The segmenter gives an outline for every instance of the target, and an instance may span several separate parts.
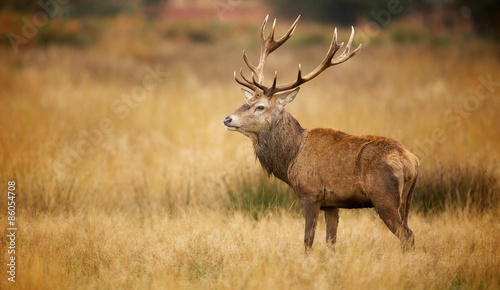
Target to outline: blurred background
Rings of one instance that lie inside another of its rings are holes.
[[[243,281],[254,281],[260,290],[289,282],[290,287],[310,288],[322,281],[325,290],[340,280],[340,288],[369,288],[378,283],[394,288],[497,287],[499,274],[498,225],[500,138],[500,1],[491,0],[335,0],[261,0],[2,0],[0,6],[0,185],[15,179],[18,188],[19,250],[21,289],[56,289],[146,287],[211,285],[215,288],[244,288]],[[269,57],[265,73],[279,72],[278,82],[288,82],[295,78],[300,63],[304,72],[313,70],[322,60],[330,44],[334,28],[338,28],[339,43],[348,41],[352,25],[356,31],[353,45],[364,44],[353,59],[329,69],[302,87],[299,95],[287,108],[305,128],[331,127],[355,134],[380,135],[398,139],[421,160],[421,169],[409,221],[418,238],[415,259],[401,259],[389,249],[399,248],[394,238],[372,211],[341,213],[340,250],[335,259],[320,259],[315,267],[302,257],[302,207],[287,185],[267,176],[255,159],[251,142],[243,135],[225,130],[222,120],[245,101],[232,74],[241,67],[249,75],[242,58],[244,48],[251,62],[257,63],[260,49],[259,30],[266,15],[277,18],[276,36],[283,35],[299,14],[303,15],[292,37]],[[395,276],[393,266],[402,260],[404,265]],[[1,217],[8,210],[6,201],[0,203]],[[6,257],[6,243],[0,243],[0,251]],[[270,261],[276,271],[264,271]],[[377,255],[365,250],[374,246]],[[367,239],[365,232],[377,232]]]
[[[290,81],[295,75],[298,64],[302,63],[304,71],[311,70],[320,62],[329,45],[334,27],[339,28],[339,42],[347,40],[352,25],[356,28],[355,44],[363,43],[362,52],[345,64],[332,68],[302,89],[300,97],[288,107],[304,127],[333,127],[355,134],[375,134],[399,139],[421,159],[424,176],[415,202],[422,208],[444,207],[450,197],[466,205],[471,196],[483,207],[491,205],[494,194],[484,193],[494,190],[497,177],[496,164],[500,150],[500,133],[497,128],[499,103],[497,85],[499,56],[499,3],[495,1],[422,1],[376,0],[303,1],[183,0],[72,1],[58,0],[36,1],[2,1],[0,8],[1,116],[2,178],[14,177],[24,180],[28,211],[73,210],[95,205],[94,195],[105,191],[109,199],[97,207],[109,208],[119,195],[124,209],[135,210],[138,196],[149,195],[145,202],[161,211],[193,204],[212,207],[214,202],[253,202],[233,200],[233,193],[257,183],[264,187],[278,186],[273,179],[269,182],[254,159],[250,142],[241,135],[227,132],[221,121],[243,102],[232,74],[244,65],[240,52],[246,48],[251,61],[258,58],[260,25],[267,14],[278,18],[277,35],[283,34],[299,13],[302,17],[294,36],[269,59],[266,72],[279,71],[280,80]],[[277,190],[256,190],[275,199]],[[293,200],[293,194],[286,190],[285,201]],[[255,203],[268,206],[259,196]]]
[[[139,18],[146,22],[162,22],[196,20],[208,20],[214,22],[240,22],[246,20],[253,23],[267,14],[278,16],[282,19],[293,19],[301,13],[303,21],[329,23],[346,26],[366,24],[372,20],[372,32],[396,26],[392,20],[403,20],[413,29],[408,31],[397,31],[392,33],[392,41],[419,41],[426,37],[439,38],[433,41],[451,41],[452,37],[474,35],[498,42],[500,26],[500,4],[493,0],[474,1],[470,0],[432,0],[420,1],[398,0],[338,0],[334,1],[318,0],[306,2],[295,0],[271,0],[267,1],[247,0],[131,0],[119,1],[49,0],[45,1],[29,0],[6,0],[0,3],[2,14],[1,30],[2,42],[7,45],[13,41],[8,36],[9,32],[21,35],[23,26],[26,22],[21,19],[25,16],[30,23],[40,29],[40,34],[29,38],[28,42],[23,41],[24,46],[43,45],[54,43],[64,43],[70,45],[83,45],[96,38],[100,34],[90,28],[100,27],[91,21],[106,18],[110,20],[118,16],[135,19]]]
[[[221,121],[242,103],[238,86],[231,75],[243,65],[241,50],[246,49],[251,61],[258,58],[260,25],[267,14],[278,18],[277,35],[284,33],[299,13],[302,17],[294,36],[270,58],[266,73],[278,70],[281,81],[294,79],[298,63],[302,63],[304,71],[311,70],[320,62],[331,40],[333,28],[339,27],[339,42],[347,40],[352,25],[356,28],[355,44],[363,43],[363,50],[347,63],[329,70],[302,89],[300,97],[288,108],[305,127],[333,127],[355,134],[375,134],[399,139],[421,159],[423,171],[416,203],[422,210],[442,208],[449,203],[469,204],[471,199],[481,207],[490,207],[496,195],[497,164],[500,148],[498,85],[499,41],[499,3],[495,1],[422,1],[376,0],[303,1],[183,0],[72,1],[60,0],[34,1],[2,1],[0,15],[1,131],[1,163],[3,179],[15,177],[23,181],[28,213],[94,208],[96,195],[106,191],[106,197],[96,208],[110,209],[119,196],[122,210],[136,210],[138,205],[155,208],[160,212],[194,204],[210,208],[215,204],[256,203],[256,212],[270,203],[293,202],[293,195],[284,187],[285,194],[276,194],[276,180],[269,181],[254,160],[251,144],[242,135],[226,132]],[[244,189],[251,192],[247,200],[234,200],[238,195]]]

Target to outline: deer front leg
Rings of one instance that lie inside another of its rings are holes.
[[[327,246],[331,248],[333,250],[335,246],[336,240],[338,223],[339,219],[339,209],[337,208],[323,208],[324,212],[325,212],[326,230],[326,240]]]
[[[315,231],[320,209],[320,205],[316,203],[304,201],[303,203],[304,207],[305,219],[305,233],[304,240],[306,254],[311,248],[314,240]]]

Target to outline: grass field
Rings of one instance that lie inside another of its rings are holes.
[[[305,127],[332,127],[356,134],[370,134],[398,138],[421,159],[421,172],[408,224],[416,236],[416,250],[402,255],[399,244],[373,210],[341,210],[338,241],[335,253],[326,249],[323,219],[319,225],[312,253],[305,257],[303,247],[304,222],[300,203],[282,182],[268,178],[255,160],[249,139],[226,130],[221,121],[245,100],[231,75],[243,65],[241,50],[246,49],[251,61],[258,57],[258,24],[148,22],[138,18],[115,18],[98,24],[71,22],[77,37],[54,43],[50,28],[43,32],[46,41],[16,53],[8,45],[0,48],[0,182],[6,190],[8,180],[16,180],[17,260],[16,289],[154,288],[283,289],[402,289],[498,289],[500,285],[499,163],[500,151],[500,88],[494,84],[500,79],[498,45],[458,37],[446,44],[421,39],[411,44],[394,43],[389,28],[346,63],[329,70],[304,87],[288,109]],[[294,37],[269,58],[269,73],[278,69],[280,81],[292,80],[299,62],[307,72],[320,62],[329,45],[330,28],[300,22]],[[7,264],[7,200],[5,194],[0,204],[1,220],[0,263]],[[13,286],[2,265],[1,289]],[[351,29],[339,28],[339,39],[345,41]],[[288,22],[276,32],[281,35]]]

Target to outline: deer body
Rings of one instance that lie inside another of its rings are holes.
[[[304,242],[307,251],[312,246],[317,220],[320,210],[324,210],[327,227],[327,243],[333,247],[336,240],[339,208],[355,208],[374,207],[388,228],[400,238],[403,250],[413,246],[413,234],[407,225],[408,213],[418,173],[418,159],[398,141],[388,138],[368,135],[364,136],[354,136],[339,130],[329,129],[304,129],[294,117],[285,110],[285,105],[293,101],[299,90],[299,85],[313,78],[329,66],[343,62],[352,56],[359,48],[349,54],[352,35],[346,50],[339,58],[333,59],[334,52],[340,47],[336,42],[336,35],[325,60],[315,71],[305,77],[301,76],[300,65],[297,81],[281,86],[276,85],[276,75],[271,89],[262,85],[263,81],[262,69],[268,54],[278,47],[291,36],[297,21],[292,26],[286,35],[276,42],[273,38],[274,26],[270,38],[264,39],[263,33],[267,17],[261,30],[262,46],[261,61],[258,67],[250,65],[244,53],[244,58],[251,70],[258,75],[259,81],[247,79],[241,74],[246,82],[237,81],[253,91],[242,90],[247,100],[242,106],[224,120],[226,128],[243,133],[252,140],[256,156],[269,175],[272,174],[292,187],[296,196],[302,201],[306,221]]]

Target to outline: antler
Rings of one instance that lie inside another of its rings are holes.
[[[297,79],[295,81],[281,85],[276,85],[277,81],[277,72],[275,72],[273,83],[271,87],[267,87],[263,85],[264,76],[263,71],[264,65],[267,59],[268,55],[282,45],[285,41],[289,39],[294,31],[300,17],[299,15],[288,31],[283,37],[276,41],[274,39],[274,35],[276,20],[275,18],[271,32],[268,38],[265,38],[263,34],[268,19],[268,15],[264,21],[261,30],[261,53],[259,65],[255,66],[250,63],[244,50],[243,57],[245,62],[252,72],[251,80],[247,79],[243,74],[241,67],[240,74],[244,81],[240,81],[234,72],[235,80],[240,84],[254,90],[260,89],[269,97],[278,92],[291,90],[301,85],[306,82],[311,80],[329,67],[335,65],[342,63],[346,61],[357,53],[361,49],[361,44],[353,51],[351,51],[351,45],[355,34],[353,26],[351,35],[347,45],[343,53],[334,59],[335,54],[345,43],[337,44],[337,29],[335,29],[331,45],[324,59],[318,67],[317,67],[303,78],[301,66],[299,63]],[[258,80],[253,76],[257,74]]]
[[[271,32],[267,38],[264,36],[264,32],[269,16],[267,15],[262,25],[260,34],[261,42],[261,47],[260,60],[258,66],[252,65],[249,61],[245,51],[243,51],[243,58],[245,62],[252,72],[252,77],[250,81],[244,76],[242,72],[242,67],[240,70],[240,74],[245,82],[240,81],[236,76],[236,72],[234,73],[235,79],[238,83],[251,89],[254,90],[260,89],[267,92],[268,88],[263,86],[264,76],[263,72],[265,63],[269,54],[278,48],[285,42],[290,38],[293,33],[300,18],[300,14],[295,21],[286,33],[279,40],[274,40],[275,29],[276,23],[276,18],[274,20]],[[257,75],[257,82],[255,79],[254,75]],[[274,81],[274,88],[276,85]]]

